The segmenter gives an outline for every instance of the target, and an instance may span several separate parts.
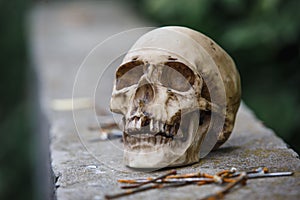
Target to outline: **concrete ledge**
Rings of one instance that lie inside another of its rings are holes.
[[[130,8],[123,5],[106,1],[98,2],[50,3],[37,5],[31,16],[31,35],[32,57],[40,82],[40,93],[39,100],[43,111],[50,125],[49,136],[51,141],[50,148],[52,161],[51,166],[57,179],[56,184],[56,196],[58,200],[93,199],[103,199],[104,194],[118,192],[120,190],[116,180],[122,178],[134,178],[146,176],[155,176],[165,173],[165,171],[146,173],[133,171],[123,166],[122,161],[122,145],[119,140],[107,141],[97,141],[100,132],[89,129],[97,126],[97,120],[101,120],[93,108],[77,110],[73,113],[69,111],[58,111],[53,108],[53,100],[71,98],[76,75],[81,85],[76,88],[76,97],[86,97],[94,99],[95,89],[98,83],[99,73],[103,72],[103,67],[98,66],[97,60],[91,61],[89,70],[81,70],[79,76],[77,73],[80,65],[87,54],[97,44],[111,35],[134,27],[149,26],[149,24],[138,18]],[[198,163],[191,166],[177,169],[180,173],[200,171],[212,173],[233,167],[245,170],[265,165],[273,171],[292,171],[296,173],[291,177],[284,177],[265,179],[249,180],[247,186],[228,194],[227,199],[300,199],[300,157],[269,129],[264,126],[243,103],[239,111],[235,129],[229,141],[217,151],[212,152]],[[162,199],[194,199],[203,197],[221,188],[211,185],[201,187],[190,186],[174,189],[155,190],[128,197],[128,199]],[[99,112],[107,110],[105,103],[109,97],[109,89],[106,93],[96,94],[96,99],[101,99],[96,108]],[[106,49],[107,55],[126,43],[117,44]],[[105,84],[111,84],[112,77],[105,77]]]

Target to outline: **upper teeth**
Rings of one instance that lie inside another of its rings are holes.
[[[141,133],[150,133],[155,134],[160,132],[162,133],[166,133],[167,135],[172,134],[170,135],[175,135],[177,131],[175,125],[177,124],[175,123],[172,125],[168,125],[165,123],[158,120],[152,119],[149,120],[149,125],[142,125],[144,124],[143,121],[145,121],[141,118],[138,118],[136,117],[131,120],[130,120],[125,123],[125,129],[124,131],[128,133],[133,133],[137,134]]]

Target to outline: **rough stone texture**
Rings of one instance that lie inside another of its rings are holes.
[[[98,121],[107,119],[100,114],[106,112],[108,107],[107,103],[110,96],[113,70],[121,60],[117,57],[108,70],[104,71],[115,54],[116,49],[127,49],[140,33],[132,34],[127,41],[122,37],[117,41],[112,41],[105,44],[88,59],[83,68],[79,68],[85,57],[93,47],[111,35],[135,27],[150,26],[139,18],[131,8],[116,2],[103,1],[89,3],[85,2],[39,4],[33,9],[30,20],[31,30],[32,59],[40,81],[40,105],[50,124],[49,136],[51,140],[50,149],[52,161],[51,165],[57,180],[55,184],[57,188],[56,193],[58,200],[95,199],[103,199],[104,194],[119,192],[119,185],[116,179],[156,176],[165,172],[165,170],[153,172],[140,172],[129,169],[122,165],[122,144],[119,140],[105,141],[99,141],[99,131],[90,129],[97,126]],[[198,163],[187,167],[178,168],[179,173],[194,172],[199,171],[212,173],[233,167],[245,170],[261,166],[267,166],[273,171],[292,171],[296,173],[291,177],[285,177],[250,180],[246,186],[234,191],[227,195],[225,199],[300,199],[300,157],[269,129],[262,124],[243,103],[238,114],[236,126],[232,135],[228,142],[217,151],[212,152]],[[221,188],[212,184],[208,186],[190,186],[149,191],[131,196],[126,199],[167,199],[194,199],[203,197]],[[51,104],[54,99],[71,98],[74,89],[73,97],[88,97],[96,101],[96,108],[84,109],[73,111],[56,111],[51,108]],[[74,83],[77,72],[77,77]]]

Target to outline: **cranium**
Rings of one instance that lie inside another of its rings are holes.
[[[201,151],[209,151],[213,148],[217,148],[228,139],[234,126],[235,118],[240,102],[241,92],[239,75],[232,59],[224,50],[208,37],[196,31],[183,27],[162,27],[151,31],[140,37],[125,56],[121,65],[117,68],[110,106],[112,112],[122,114],[123,118],[124,161],[127,166],[135,168],[157,168],[190,164],[199,161]],[[209,140],[210,137],[215,139]]]

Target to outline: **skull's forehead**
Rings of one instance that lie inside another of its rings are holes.
[[[208,87],[211,99],[218,104],[225,104],[225,95],[223,78],[221,72],[225,71],[219,67],[224,63],[216,63],[215,60],[203,46],[205,44],[213,41],[199,32],[196,38],[188,32],[186,28],[182,30],[177,27],[163,27],[151,31],[140,37],[129,51],[123,60],[123,64],[136,60],[148,61],[151,64],[156,64],[170,61],[168,57],[176,58],[175,62],[180,62],[184,64],[192,70],[196,74],[203,78],[203,80]],[[219,51],[219,54],[213,57],[222,58],[227,54],[223,51]],[[197,40],[203,40],[204,44],[201,43]],[[227,73],[225,73],[223,77],[227,78]],[[231,66],[226,66],[225,68],[231,68]],[[217,44],[215,48],[219,48]]]
[[[214,62],[204,48],[192,38],[188,35],[174,30],[170,28],[165,27],[153,30],[140,37],[129,51],[123,60],[122,64],[130,62],[136,59],[141,60],[145,60],[152,64],[158,64],[159,62],[171,60],[175,57],[177,62],[181,62],[187,66],[195,72],[201,71],[202,66],[206,66],[210,65],[210,69],[216,68]]]
[[[155,68],[160,68],[168,62],[178,62],[182,63],[188,67],[194,72],[196,73],[197,71],[195,65],[194,65],[189,62],[184,58],[179,55],[174,53],[175,52],[170,52],[166,50],[157,49],[151,48],[142,48],[135,50],[131,50],[128,52],[121,65],[131,62],[135,62],[137,60],[142,61],[143,64],[149,64],[153,66]]]

